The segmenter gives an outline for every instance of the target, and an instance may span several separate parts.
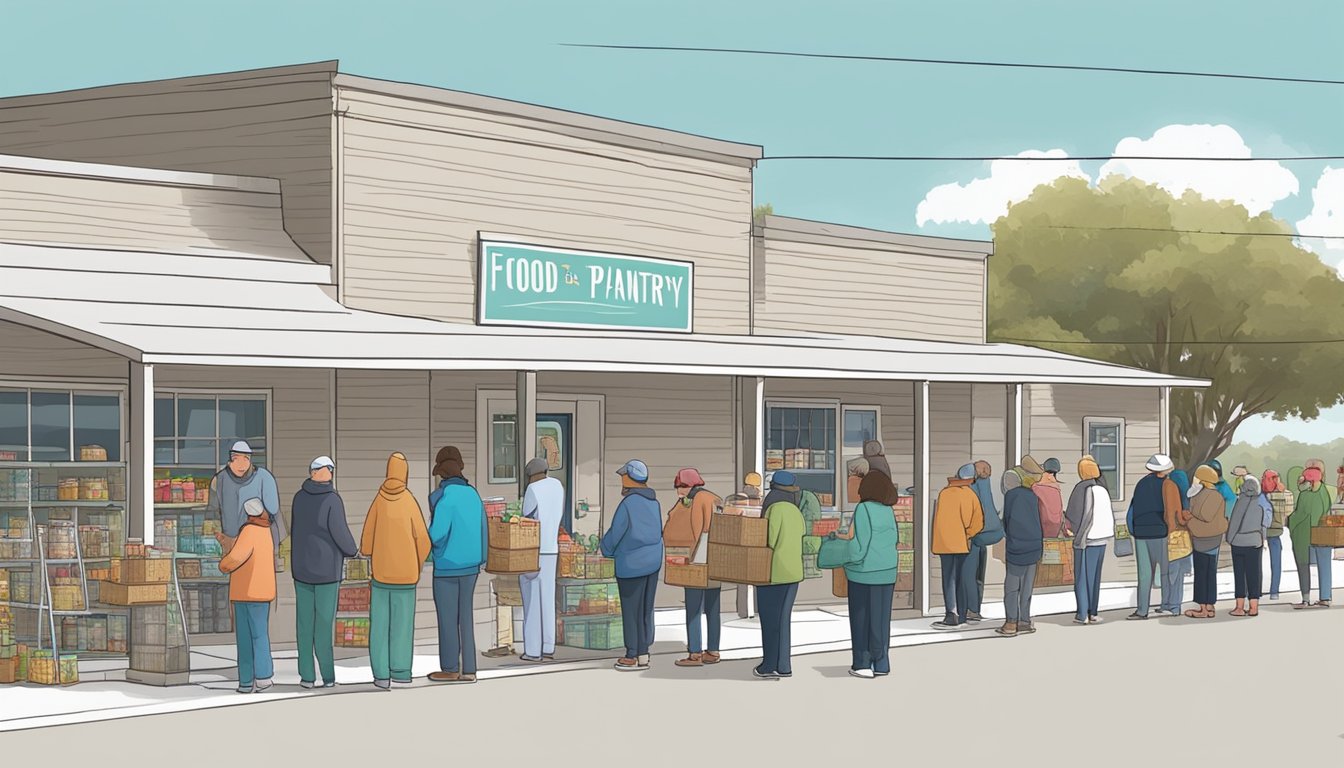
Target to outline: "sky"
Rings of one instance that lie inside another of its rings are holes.
[[[1129,0],[1123,3],[978,0],[974,2],[686,0],[459,1],[241,0],[214,3],[4,0],[5,44],[0,47],[0,96],[333,59],[348,73],[459,89],[761,145],[767,154],[1070,156],[1201,154],[1244,156],[1344,155],[1344,86],[1144,75],[572,48],[563,43],[691,46],[1235,73],[1344,80],[1338,33],[1344,26],[1344,3],[1332,0],[1271,4],[1258,0]],[[1303,233],[1344,236],[1344,161],[1275,163],[1011,162],[873,162],[765,160],[756,172],[756,198],[781,214],[898,231],[988,239],[990,223],[1038,185],[1063,174],[1096,179],[1111,172],[1137,176],[1177,192],[1188,189],[1276,214]],[[1237,436],[1259,443],[1281,433],[1312,443],[1344,434],[1343,405],[1311,423],[1252,419]],[[1331,265],[1344,266],[1344,238],[1303,242]]]

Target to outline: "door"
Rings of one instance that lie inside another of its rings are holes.
[[[538,446],[536,455],[547,460],[550,476],[560,480],[565,490],[564,510],[561,525],[564,530],[572,534],[574,501],[573,496],[573,418],[571,414],[563,413],[538,414],[537,421]]]

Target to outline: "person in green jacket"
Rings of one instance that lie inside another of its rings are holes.
[[[881,472],[869,472],[862,480],[859,489],[860,503],[855,512],[845,570],[848,583],[848,605],[851,634],[852,664],[849,675],[869,680],[890,673],[889,651],[891,629],[891,614],[898,562],[898,535],[893,508],[897,501],[897,491],[891,479]]]
[[[1301,602],[1293,605],[1296,610],[1311,607],[1330,608],[1332,593],[1332,549],[1328,547],[1314,547],[1310,545],[1311,528],[1320,525],[1322,517],[1330,513],[1331,497],[1323,482],[1323,472],[1317,467],[1310,467],[1301,471],[1294,509],[1287,522],[1297,568],[1300,591],[1302,596]],[[1314,603],[1310,602],[1311,575],[1310,568],[1313,553],[1318,567],[1319,599]],[[1290,476],[1299,474],[1295,467]]]
[[[762,636],[763,660],[753,671],[754,676],[765,679],[791,678],[791,615],[799,584],[803,579],[802,539],[805,533],[804,518],[799,507],[800,491],[793,473],[779,470],[771,479],[771,489],[763,503],[768,526],[767,543],[771,551],[771,584],[757,587],[757,596]]]

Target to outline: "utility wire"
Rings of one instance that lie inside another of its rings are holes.
[[[1111,160],[1171,162],[1283,162],[1344,160],[1343,155],[1306,156],[1231,157],[1227,156],[1204,157],[1186,156],[1107,155],[1071,156],[1024,156],[1020,155],[954,156],[908,155],[772,155],[761,157],[762,161],[780,160],[867,161],[934,162],[979,161],[1057,162],[1076,161],[1107,161]]]
[[[565,47],[618,50],[739,54],[765,56],[878,62],[908,63],[1001,68],[1094,72],[1243,80],[1312,84],[1344,85],[1344,80],[1270,76],[1246,74],[1074,65],[1023,63],[860,55],[831,54],[749,49],[672,46],[593,44],[560,43]]]
[[[1344,343],[1344,338],[1332,338],[1328,339],[1246,340],[1224,341],[1174,341],[1169,344],[1174,348],[1193,346],[1274,345],[1293,344],[1323,344]],[[991,341],[999,341],[1032,344],[1081,345],[1093,346],[1100,345],[1127,346],[1152,346],[1154,341],[1111,341],[1089,340],[1079,341],[1055,339],[1037,339],[1006,337],[999,337],[991,335]]]
[[[1150,227],[1127,227],[1123,226],[1105,227],[1098,227],[1067,225],[1045,225],[1039,226],[1026,225],[1015,228],[1027,229],[1052,229],[1094,231],[1129,231],[1223,236],[1293,238],[1331,240],[1344,240],[1344,235],[1320,235],[1291,232],[1247,232],[1196,230]]]

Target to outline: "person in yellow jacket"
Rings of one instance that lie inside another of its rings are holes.
[[[945,619],[932,625],[939,630],[953,629],[966,624],[969,602],[969,586],[962,577],[963,566],[971,550],[970,539],[984,528],[984,512],[978,497],[972,487],[976,474],[974,464],[967,464],[960,468],[956,477],[949,478],[947,487],[940,492],[936,502],[931,529],[931,551],[940,557],[945,613]]]
[[[431,550],[431,542],[421,510],[414,496],[407,488],[408,468],[406,457],[398,451],[388,459],[386,478],[368,512],[361,538],[361,553],[371,558],[372,579],[369,640],[370,660],[376,687],[388,690],[392,683],[407,684],[412,682],[413,643],[416,591],[422,568]]]
[[[219,563],[220,571],[230,577],[229,592],[234,614],[239,680],[237,691],[243,694],[264,691],[272,686],[273,666],[269,637],[269,612],[276,595],[276,575],[270,516],[259,498],[251,498],[242,505],[245,520],[233,545]]]

